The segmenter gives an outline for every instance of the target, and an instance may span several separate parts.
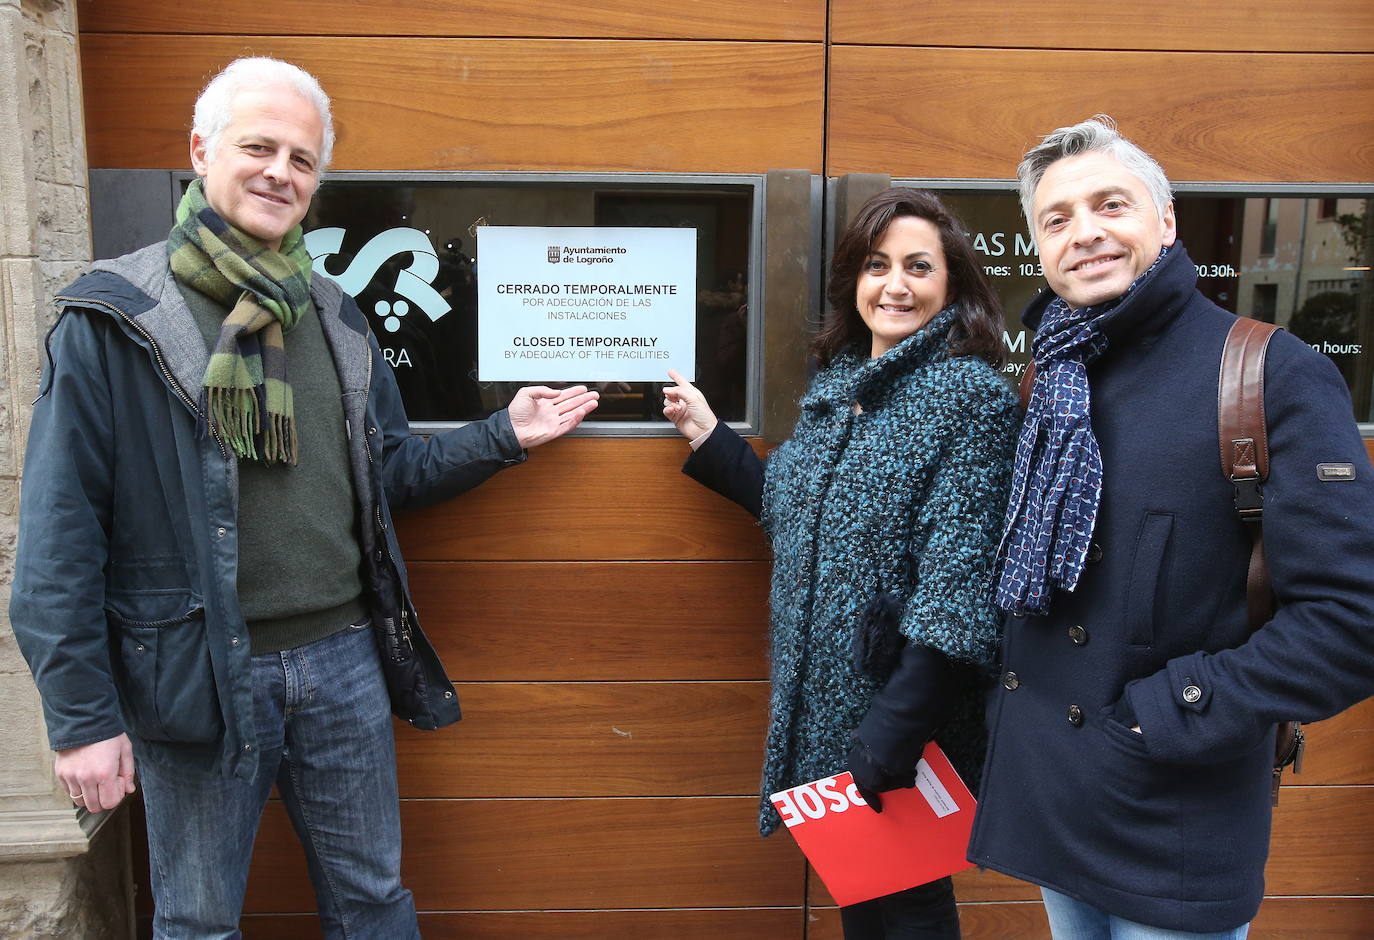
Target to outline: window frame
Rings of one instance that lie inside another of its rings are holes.
[[[1170,183],[1174,196],[1221,196],[1233,198],[1260,198],[1273,199],[1300,198],[1310,200],[1325,198],[1360,198],[1374,201],[1374,183],[1288,183],[1203,181],[1189,180]],[[891,187],[902,186],[940,191],[971,192],[981,191],[1006,192],[1019,199],[1019,182],[1014,179],[892,178]],[[1374,439],[1374,422],[1356,422],[1363,439]],[[1369,288],[1374,291],[1374,282]],[[1374,355],[1373,349],[1367,355]]]
[[[509,188],[523,184],[547,187],[573,187],[606,191],[673,194],[712,191],[735,193],[749,191],[751,200],[747,279],[748,341],[745,369],[745,420],[726,422],[743,436],[759,436],[764,422],[765,377],[764,344],[766,301],[764,277],[767,173],[691,173],[495,172],[339,170],[327,172],[320,188],[324,190],[334,181],[380,184],[443,183]],[[676,429],[665,421],[597,421],[594,414],[570,434],[588,437],[676,437]],[[186,184],[197,177],[192,170],[176,170],[169,172],[170,204],[177,205]],[[413,433],[431,434],[471,423],[465,420],[410,421]]]

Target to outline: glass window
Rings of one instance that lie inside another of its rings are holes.
[[[1267,323],[1274,323],[1277,314],[1278,296],[1277,284],[1254,284],[1253,289],[1253,301],[1252,317]]]
[[[372,173],[331,174],[316,195],[304,225],[317,272],[332,277],[360,304],[393,370],[412,423],[432,427],[482,418],[504,407],[520,384],[570,384],[545,382],[482,382],[477,378],[477,282],[481,269],[475,231],[485,225],[644,227],[684,227],[696,230],[696,379],[721,419],[749,427],[758,421],[749,411],[751,382],[758,371],[754,347],[759,331],[752,269],[759,239],[760,190],[758,177],[621,177],[597,179],[509,174],[491,178],[454,180]],[[663,383],[596,383],[602,401],[586,427],[594,433],[675,433],[661,415]]]
[[[1281,200],[1267,198],[1262,201],[1263,205],[1262,214],[1263,221],[1259,251],[1259,255],[1272,256],[1275,252],[1278,229],[1278,218],[1281,205]]]
[[[1374,195],[1368,193],[1252,196],[1219,192],[1223,187],[1186,183],[1176,188],[1178,232],[1198,270],[1198,289],[1225,310],[1279,324],[1331,359],[1350,386],[1357,421],[1374,424],[1374,324]],[[948,182],[894,181],[894,185],[924,185],[937,190],[964,220],[1007,310],[1006,340],[1012,359],[1007,373],[1020,375],[1030,357],[1029,338],[1019,322],[1019,313],[1044,283],[1036,254],[1025,229],[1015,193],[1004,183],[954,185]]]

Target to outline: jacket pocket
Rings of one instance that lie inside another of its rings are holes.
[[[1119,720],[1111,706],[1104,706],[1100,712],[1104,736],[1118,747],[1123,748],[1129,753],[1137,755],[1146,755],[1148,751],[1143,733],[1134,731]]]
[[[207,640],[204,609],[196,598],[160,596],[150,605],[148,596],[129,599],[135,603],[118,605],[123,609],[106,608],[117,650],[115,667],[129,731],[147,740],[187,743],[215,742],[223,733],[223,722]]]
[[[1135,646],[1151,646],[1154,641],[1157,611],[1161,592],[1166,589],[1166,577],[1169,560],[1169,548],[1174,518],[1173,513],[1150,511],[1145,514],[1137,538],[1124,600],[1125,605],[1124,620],[1128,642]]]

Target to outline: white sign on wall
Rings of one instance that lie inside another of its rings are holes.
[[[696,230],[688,228],[638,228],[484,226],[478,227],[478,378],[483,381],[635,381],[664,382],[669,367],[695,379]]]

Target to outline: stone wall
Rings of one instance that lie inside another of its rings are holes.
[[[130,873],[127,813],[118,810],[111,819],[78,814],[53,778],[39,699],[11,632],[6,613],[14,565],[20,473],[30,411],[42,365],[42,340],[53,319],[51,296],[90,260],[89,214],[75,0],[0,0],[0,755],[0,932],[0,936],[105,938],[131,936]]]

